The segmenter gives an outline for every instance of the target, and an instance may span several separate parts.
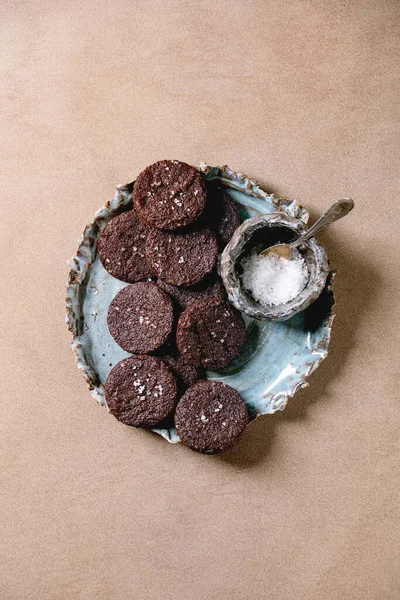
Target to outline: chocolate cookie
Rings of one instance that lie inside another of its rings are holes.
[[[99,238],[97,245],[97,251],[101,262],[104,267],[111,275],[120,280],[132,283],[149,278],[152,274],[147,264],[145,256],[145,245],[148,229],[137,216],[134,210],[129,210],[111,219],[104,228]]]
[[[119,291],[111,303],[108,312],[107,323],[111,334],[117,343],[127,352],[138,353],[147,353],[155,350],[165,343],[172,330],[174,320],[172,300],[153,282],[139,282],[128,286]]]
[[[193,167],[183,162],[164,160],[153,164],[140,173],[134,185],[133,194],[134,205],[138,215],[145,223],[153,227],[172,230],[184,227],[194,222],[201,215],[206,203],[206,189],[200,172]]]
[[[207,223],[210,228],[216,232],[220,250],[222,251],[231,238],[234,232],[239,226],[241,221],[238,206],[230,196],[222,189],[214,183],[210,183],[207,187],[208,198],[206,207],[201,218],[201,222]]]
[[[196,285],[188,287],[180,287],[169,284],[160,279],[157,281],[157,285],[174,299],[181,310],[186,309],[189,305],[198,300],[208,298],[215,297],[224,298],[224,288],[216,275],[212,275]]]
[[[139,427],[152,427],[167,416],[174,409],[177,399],[177,387],[175,379],[168,367],[157,357],[142,355],[134,355],[121,361],[111,370],[105,385],[105,396],[109,411],[120,421],[128,425]]]
[[[175,234],[154,229],[149,232],[146,242],[146,256],[149,266],[158,277],[168,283],[179,286],[188,286],[196,284],[206,277],[215,268],[218,252],[218,248],[215,234],[207,229],[203,229],[184,234]]]
[[[218,371],[226,367],[240,352],[245,342],[246,336],[246,328],[241,314],[226,301],[216,298],[197,301],[192,304],[183,312],[178,321],[176,338],[178,348],[182,355],[195,364],[202,364],[206,369]]]
[[[178,352],[173,352],[162,356],[162,360],[166,363],[177,380],[179,391],[182,393],[199,379],[202,373],[202,369],[199,367],[188,361]]]
[[[239,210],[237,205],[234,201],[226,192],[222,192],[220,216],[217,231],[221,249],[223,249],[230,240],[233,234],[240,224],[241,223]]]
[[[183,443],[195,451],[208,454],[216,454],[224,452],[235,444],[240,438],[248,422],[248,413],[246,405],[238,392],[226,384],[214,381],[200,381],[188,389],[177,405],[175,413],[175,423],[178,435]]]

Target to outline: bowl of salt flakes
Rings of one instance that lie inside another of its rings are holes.
[[[229,299],[238,310],[252,318],[284,321],[303,311],[319,297],[325,286],[329,270],[328,259],[324,248],[313,238],[305,242],[292,252],[292,258],[288,260],[272,253],[265,256],[260,254],[262,250],[280,243],[289,244],[299,237],[305,230],[304,221],[281,213],[269,213],[248,219],[237,229],[222,255],[221,262],[221,274]]]

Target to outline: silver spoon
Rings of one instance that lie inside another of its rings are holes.
[[[289,260],[291,257],[292,250],[300,245],[305,241],[314,236],[323,228],[347,215],[354,208],[354,201],[349,198],[344,198],[333,203],[329,209],[300,237],[291,243],[289,244],[277,244],[267,248],[260,253],[260,254],[265,256],[272,253]]]

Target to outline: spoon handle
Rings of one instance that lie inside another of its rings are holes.
[[[354,201],[348,197],[334,202],[331,206],[308,230],[299,238],[289,245],[292,249],[298,246],[304,241],[316,235],[321,229],[347,215],[354,207]]]

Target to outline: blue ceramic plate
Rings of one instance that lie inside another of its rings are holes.
[[[211,380],[223,381],[239,391],[249,408],[252,418],[284,409],[288,400],[300,388],[308,385],[306,380],[327,355],[333,318],[333,298],[329,280],[328,285],[319,299],[305,311],[284,322],[258,321],[245,317],[247,328],[247,340],[241,355],[222,373],[207,372],[207,377]],[[111,369],[115,364],[130,355],[116,344],[108,330],[106,320],[109,305],[117,292],[128,284],[114,278],[102,267],[96,252],[97,239],[104,225],[117,214],[132,207],[132,196],[133,182],[118,187],[115,198],[96,213],[94,221],[86,227],[81,238],[76,256],[69,261],[71,267],[67,289],[67,324],[73,335],[72,346],[76,355],[78,368],[82,371],[92,394],[99,403],[106,407],[103,385]],[[219,181],[239,207],[242,219],[278,211],[307,222],[309,213],[295,201],[277,198],[264,192],[256,182],[225,167],[212,168],[202,164],[200,168],[206,181]],[[175,428],[166,426],[152,429],[171,442],[179,442]]]

